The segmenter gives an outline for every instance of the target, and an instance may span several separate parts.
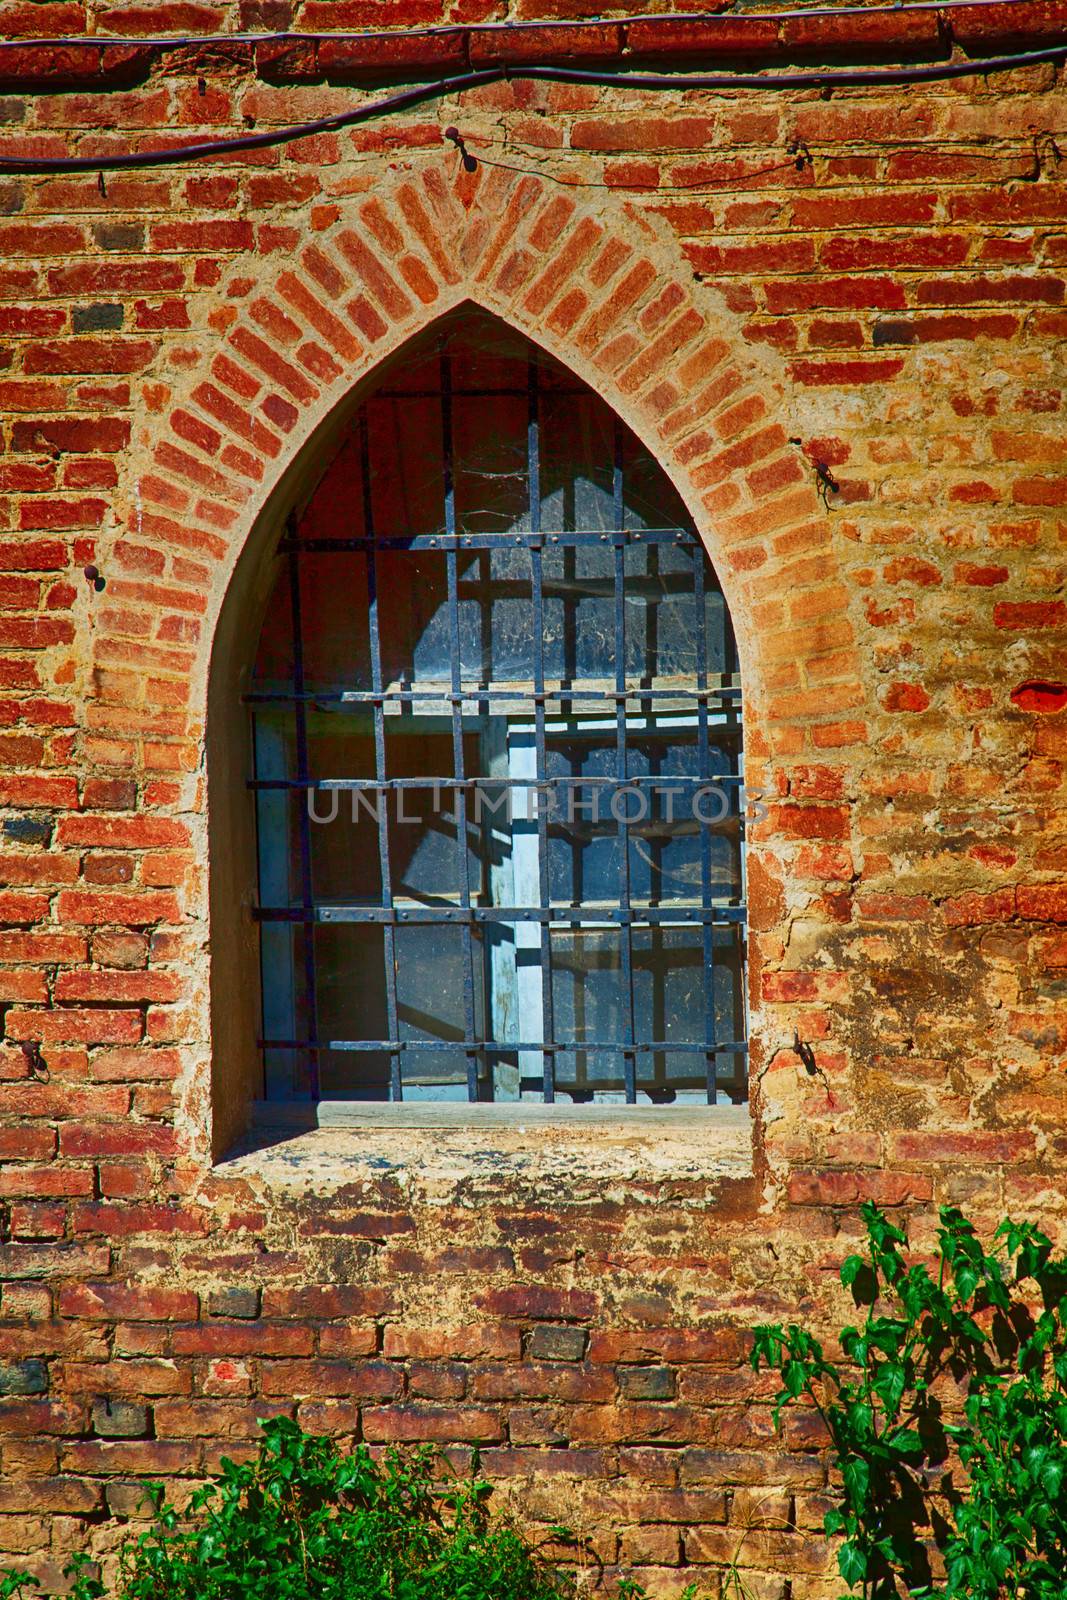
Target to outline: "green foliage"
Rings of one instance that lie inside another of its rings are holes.
[[[936,1278],[922,1262],[907,1260],[908,1238],[869,1202],[862,1209],[868,1247],[843,1263],[840,1277],[866,1315],[861,1325],[842,1328],[838,1340],[848,1366],[828,1362],[819,1342],[799,1326],[757,1327],[751,1365],[777,1367],[782,1384],[773,1413],[802,1398],[815,1407],[827,1428],[840,1477],[839,1502],[825,1517],[826,1534],[841,1536],[837,1566],[850,1591],[874,1600],[907,1594],[926,1600],[1063,1600],[1067,1585],[1067,1263],[1053,1260],[1051,1242],[1032,1225],[1003,1221],[987,1255],[971,1223],[954,1207],[941,1207]],[[950,1392],[962,1395],[961,1409],[946,1414],[943,1403]],[[943,1574],[931,1570],[930,1545],[940,1551]],[[963,1470],[950,1474],[953,1452]]]
[[[13,1570],[0,1571],[0,1600],[22,1600],[29,1589],[38,1587],[26,1574],[17,1572]]]
[[[491,1517],[486,1504],[490,1486],[476,1477],[443,1482],[434,1476],[434,1452],[426,1447],[375,1462],[364,1446],[344,1455],[329,1439],[306,1434],[288,1418],[263,1422],[264,1437],[257,1458],[241,1465],[224,1459],[220,1475],[195,1494],[184,1514],[164,1502],[159,1485],[146,1485],[146,1493],[159,1508],[155,1523],[123,1547],[117,1593],[124,1600],[491,1600],[574,1600],[576,1583],[540,1557],[505,1518]],[[103,1600],[105,1591],[83,1558],[68,1574],[74,1577],[73,1600]],[[23,1577],[0,1575],[0,1600],[13,1600],[30,1586]],[[622,1584],[619,1592],[641,1600],[641,1590]]]

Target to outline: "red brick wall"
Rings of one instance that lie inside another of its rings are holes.
[[[759,1497],[776,1526],[743,1542],[761,1596],[827,1597],[818,1438],[794,1417],[774,1441],[763,1385],[746,1374],[744,1328],[767,1315],[822,1315],[866,1195],[927,1221],[931,1199],[960,1202],[985,1221],[1008,1207],[1059,1224],[1067,938],[1064,376],[1067,203],[1062,68],[1041,64],[1007,73],[895,88],[680,93],[508,81],[383,121],[246,156],[127,174],[0,178],[0,668],[4,1045],[0,1057],[0,1545],[54,1580],[70,1547],[112,1548],[139,1474],[192,1483],[275,1409],[348,1437],[483,1443],[486,1470],[515,1487],[531,1520],[581,1519],[605,1562],[631,1565],[664,1597],[732,1558]],[[589,381],[653,447],[691,505],[727,591],[744,653],[750,781],[772,800],[751,847],[754,1177],[726,1179],[699,1141],[681,1175],[560,1183],[504,1162],[491,1182],[360,1175],[347,1183],[211,1163],[239,1125],[243,1096],[211,1020],[211,981],[248,920],[236,904],[211,917],[208,866],[219,779],[203,758],[211,660],[230,671],[242,644],[239,598],[337,403],[415,330],[467,297],[514,322]],[[0,155],[92,154],[308,120],[382,91],[365,64],[401,47],[425,74],[500,54],[499,35],[161,51],[105,45],[109,33],[440,21],[441,8],[328,3],[135,7],[0,0],[0,33],[96,34],[92,47],[0,52]],[[1062,6],[1020,4],[914,13],[835,40],[761,17],[720,19],[716,47],[772,68],[992,51],[1062,37]],[[621,51],[707,67],[688,25],[657,34],[618,21],[567,38],[570,53]],[[506,48],[559,59],[559,35],[522,33]],[[480,166],[467,175],[442,129],[457,125]],[[791,1048],[795,1031],[815,1048],[816,1077]],[[21,1042],[39,1042],[46,1067],[31,1068]]]

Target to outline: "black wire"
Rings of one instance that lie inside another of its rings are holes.
[[[0,157],[0,173],[47,174],[126,170],[177,164],[203,157],[254,150],[289,143],[301,138],[348,127],[380,116],[402,111],[431,99],[497,82],[508,76],[506,68],[494,67],[438,80],[369,102],[354,109],[305,123],[229,138],[196,142],[167,149],[94,157],[28,158]]]
[[[553,81],[651,89],[678,88],[684,89],[833,87],[838,84],[853,86],[871,86],[952,79],[1067,58],[1067,43],[1034,50],[984,58],[937,63],[923,66],[876,68],[850,68],[827,72],[816,70],[796,72],[712,74],[630,73],[606,73],[593,69],[531,66],[512,69],[507,75]]]
[[[282,145],[312,135],[338,130],[447,96],[508,79],[521,79],[638,89],[768,89],[825,88],[940,81],[1014,69],[1023,66],[1067,59],[1067,43],[1013,54],[921,66],[768,73],[717,73],[703,74],[633,73],[551,66],[493,67],[443,78],[369,102],[348,111],[301,124],[231,138],[196,142],[179,147],[108,156],[44,158],[0,157],[0,173],[49,174],[128,170],[178,164],[196,159]]]

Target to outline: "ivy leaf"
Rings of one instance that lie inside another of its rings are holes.
[[[784,1387],[788,1395],[793,1398],[798,1397],[804,1390],[807,1374],[807,1370],[803,1363],[797,1360],[789,1360],[782,1369],[781,1376]]]
[[[845,1287],[852,1287],[865,1265],[863,1258],[857,1254],[850,1254],[843,1262],[840,1271],[840,1280]]]
[[[902,1456],[921,1455],[924,1449],[921,1435],[916,1429],[902,1428],[893,1431],[887,1442]]]
[[[855,1543],[847,1542],[838,1552],[837,1559],[840,1575],[852,1589],[865,1579],[868,1568],[867,1556]]]
[[[881,1368],[877,1377],[871,1386],[875,1393],[881,1398],[886,1409],[892,1416],[896,1415],[905,1387],[905,1372],[902,1362],[887,1361]]]
[[[999,1580],[1003,1580],[1012,1563],[1012,1550],[1007,1544],[998,1541],[992,1545],[988,1552],[988,1561],[991,1568]]]
[[[978,1275],[972,1264],[964,1263],[954,1269],[954,1280],[961,1300],[968,1300],[973,1296],[978,1283]]]
[[[853,1502],[865,1502],[868,1498],[870,1490],[870,1469],[866,1460],[860,1457],[854,1457],[841,1464],[842,1475],[846,1487]]]

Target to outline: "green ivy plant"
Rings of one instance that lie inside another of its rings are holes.
[[[801,1326],[758,1326],[751,1365],[777,1367],[782,1386],[775,1403],[775,1421],[793,1401],[814,1407],[825,1425],[839,1479],[838,1504],[825,1515],[826,1534],[839,1537],[838,1568],[851,1593],[878,1600],[908,1594],[920,1600],[1064,1600],[1067,1583],[1067,1262],[1053,1258],[1051,1241],[1032,1224],[1000,1223],[988,1254],[969,1220],[955,1207],[941,1207],[935,1268],[909,1257],[907,1235],[870,1202],[862,1207],[867,1248],[846,1258],[839,1274],[865,1319],[839,1331],[844,1364],[827,1360],[820,1342]]]
[[[539,1555],[507,1519],[489,1514],[489,1485],[476,1476],[442,1481],[435,1471],[435,1453],[429,1447],[390,1453],[377,1462],[363,1445],[345,1454],[328,1438],[310,1435],[288,1418],[265,1420],[258,1456],[243,1464],[224,1459],[221,1472],[194,1495],[184,1513],[164,1501],[160,1484],[146,1484],[146,1495],[158,1509],[153,1524],[123,1546],[115,1595],[125,1600],[575,1600],[576,1584]],[[103,1600],[106,1591],[84,1556],[69,1569],[71,1600]],[[38,1586],[23,1574],[0,1574],[0,1600],[15,1600]],[[641,1590],[622,1584],[619,1591],[640,1600]],[[568,1531],[557,1527],[550,1534],[565,1538]]]

